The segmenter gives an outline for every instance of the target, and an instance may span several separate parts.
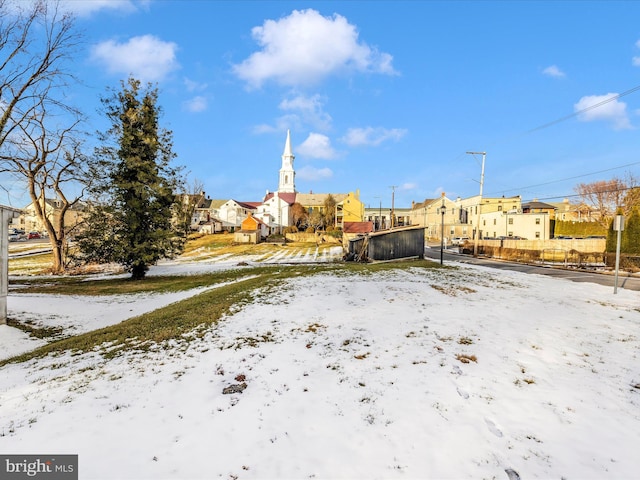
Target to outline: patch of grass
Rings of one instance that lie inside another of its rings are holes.
[[[237,309],[253,300],[255,291],[264,284],[282,279],[283,274],[272,276],[259,276],[246,279],[209,291],[137,317],[132,318],[121,323],[54,342],[22,355],[0,362],[0,366],[12,362],[19,362],[53,353],[60,353],[67,351],[82,353],[101,348],[105,357],[113,357],[123,350],[128,349],[147,350],[152,344],[160,344],[172,339],[180,339],[189,332],[216,323],[233,308]]]
[[[470,345],[474,343],[473,340],[465,336],[460,338],[459,337],[458,344],[465,345]]]
[[[95,296],[100,295],[131,294],[154,292],[159,293],[178,292],[200,287],[212,286],[221,283],[237,281],[243,277],[254,275],[264,275],[273,271],[277,267],[270,265],[260,267],[233,269],[206,274],[166,276],[147,276],[144,280],[136,281],[126,278],[87,279],[86,277],[54,277],[21,279],[20,284],[11,289],[12,292],[21,293],[33,293],[79,295]]]
[[[308,332],[316,333],[320,328],[327,328],[325,327],[327,326],[316,323],[313,323],[308,326],[306,330]]]
[[[226,315],[236,313],[262,293],[278,287],[285,281],[298,276],[306,276],[325,273],[351,275],[377,274],[388,271],[420,268],[429,269],[438,264],[422,260],[373,264],[340,263],[305,265],[275,265],[229,270],[203,275],[152,277],[137,282],[125,279],[88,280],[84,278],[59,277],[42,279],[29,279],[28,284],[21,285],[18,291],[33,293],[45,293],[91,295],[104,295],[149,292],[164,292],[185,290],[202,286],[225,284],[184,300],[108,327],[55,341],[35,350],[13,358],[0,361],[0,367],[8,363],[21,362],[48,355],[69,352],[73,355],[98,350],[107,358],[113,357],[125,350],[145,350],[172,340],[187,342],[204,334],[208,328]],[[368,357],[368,352],[361,357]]]
[[[34,337],[41,339],[49,339],[59,337],[63,334],[63,327],[37,327],[32,325],[28,323],[22,323],[12,318],[7,318],[7,325],[18,329],[28,334],[29,336]]]

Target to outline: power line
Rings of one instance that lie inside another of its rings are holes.
[[[549,184],[560,183],[566,181],[603,173],[623,168],[640,164],[640,161],[639,161],[602,170],[598,171],[575,176],[547,182],[544,183],[515,188],[512,188],[504,190],[500,190],[500,193],[515,191],[524,190],[537,187],[551,185]]]
[[[640,187],[636,186],[631,186],[627,187],[622,187],[609,190],[604,190],[593,193],[601,194],[612,193],[616,193],[636,189]],[[538,198],[538,200],[548,200],[560,198],[585,197],[585,194],[570,194],[566,195],[561,195]]]
[[[509,139],[514,139],[536,132],[578,116],[582,114],[600,107],[618,99],[640,90],[640,84],[627,90],[619,94],[613,95],[599,102],[572,113],[573,114],[566,115],[557,119],[538,126],[525,132],[508,137],[505,141]],[[506,190],[502,190],[501,192],[505,192],[517,190],[522,190],[533,187],[542,186],[591,175],[602,173],[624,167],[640,164],[640,162],[635,162],[633,163],[592,173],[544,183],[521,188],[514,188]],[[464,153],[458,155],[454,161],[462,157]],[[492,146],[498,145],[503,142],[498,142],[493,144]]]
[[[562,122],[580,115],[589,111],[600,107],[611,102],[630,94],[640,90],[640,85],[634,87],[619,94],[614,95],[603,100],[595,104],[591,105],[573,113],[534,128],[523,133],[526,134],[532,133],[536,131],[541,130]]]

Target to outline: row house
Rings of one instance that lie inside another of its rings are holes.
[[[18,217],[12,218],[9,226],[27,232],[32,231],[45,232],[45,226],[36,213],[36,205],[32,202],[26,206]],[[77,202],[64,212],[64,220],[66,229],[70,230],[80,224],[86,215],[86,203]],[[46,199],[43,204],[43,208],[45,215],[54,226],[57,225],[58,220],[63,213],[63,202],[60,200]]]
[[[522,203],[520,196],[504,197],[485,197],[475,196],[464,199],[459,198],[452,200],[443,195],[440,199],[427,199],[422,203],[412,203],[411,216],[411,224],[424,226],[428,237],[433,239],[459,237],[467,237],[474,240],[479,233],[480,238],[517,237],[532,239],[550,239],[553,235],[553,220],[593,221],[594,216],[589,214],[584,205],[572,205],[566,200],[559,204],[541,202],[537,200]]]
[[[414,225],[413,216],[413,210],[410,208],[392,208],[384,207],[380,206],[376,207],[369,206],[363,210],[363,217],[364,221],[372,223],[374,231],[385,230],[394,227],[402,227]]]

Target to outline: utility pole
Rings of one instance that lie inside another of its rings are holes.
[[[485,164],[486,152],[465,152],[472,155],[478,154],[482,154],[482,162],[480,184],[480,188],[479,199],[477,209],[477,222],[475,239],[474,246],[474,252],[473,256],[477,258],[478,252],[478,248],[480,233],[480,220],[482,200],[483,190],[484,176]]]
[[[393,229],[395,225],[395,215],[394,202],[395,190],[398,186],[392,185],[393,186],[388,187],[392,189],[392,200],[391,213],[390,228]]]

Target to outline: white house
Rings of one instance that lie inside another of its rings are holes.
[[[259,202],[242,202],[231,199],[224,203],[219,209],[219,220],[222,220],[223,227],[231,229],[241,228],[242,221],[247,218],[251,212],[252,215],[260,204]]]

